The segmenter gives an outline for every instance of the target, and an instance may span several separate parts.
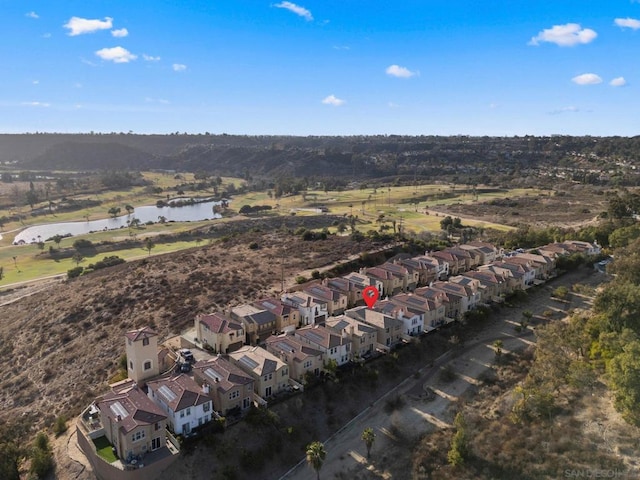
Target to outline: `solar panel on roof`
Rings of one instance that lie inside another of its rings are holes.
[[[291,351],[295,351],[295,350],[292,346],[287,343],[283,341],[280,341],[275,344],[275,346],[281,350],[287,351],[287,352]]]
[[[168,386],[164,385],[158,389],[159,393],[163,395],[169,402],[171,402],[176,399],[176,395]]]
[[[129,414],[129,413],[119,401],[116,401],[116,402],[110,405],[110,409],[114,415],[119,416],[122,418],[126,418]]]
[[[320,344],[324,342],[324,337],[320,335],[315,332],[310,331],[308,332],[307,333],[307,337],[308,337],[317,343],[321,343]]]
[[[277,306],[272,303],[267,301],[263,301],[262,303],[266,308],[271,309],[275,309],[276,307]]]
[[[210,367],[206,369],[204,373],[209,377],[215,381],[219,381],[224,377],[212,368]]]
[[[255,361],[247,356],[244,356],[239,359],[239,362],[250,368],[252,370],[256,368],[259,364]]]

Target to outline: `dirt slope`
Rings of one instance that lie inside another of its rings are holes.
[[[284,276],[288,279],[309,268],[316,268],[377,246],[367,242],[356,243],[345,237],[330,237],[325,241],[306,242],[295,236],[277,231],[270,233],[252,233],[177,253],[153,257],[103,270],[72,281],[55,284],[49,289],[0,307],[0,352],[5,360],[5,373],[0,381],[0,421],[19,419],[32,425],[34,430],[50,424],[59,414],[74,415],[97,395],[105,390],[108,380],[117,370],[118,359],[123,353],[123,332],[146,325],[155,329],[162,339],[179,332],[192,323],[196,314],[215,308],[220,309],[280,291],[281,263],[284,256]],[[248,248],[252,242],[258,243],[259,249]]]

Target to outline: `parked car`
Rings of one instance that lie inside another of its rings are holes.
[[[194,363],[195,359],[192,353],[189,349],[180,349],[179,352],[180,356],[187,362],[190,363]]]

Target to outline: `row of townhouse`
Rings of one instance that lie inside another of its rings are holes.
[[[556,256],[579,252],[590,255],[599,253],[599,247],[583,242],[570,241],[538,247],[534,253],[526,252],[497,256],[495,249],[487,245],[461,246],[446,254],[456,255],[457,250],[479,250],[472,263],[466,263],[463,272],[459,263],[451,270],[451,263],[424,256],[399,259],[394,263],[332,279],[280,298],[265,299],[232,309],[229,315],[215,313],[196,316],[195,323],[197,338],[217,354],[194,364],[192,374],[161,374],[167,350],[158,347],[157,334],[147,327],[124,334],[128,379],[111,386],[111,391],[96,400],[85,412],[90,428],[103,432],[121,459],[135,459],[166,446],[166,428],[176,434],[186,434],[222,415],[245,412],[252,404],[266,404],[265,400],[304,382],[307,375],[320,375],[331,361],[340,366],[355,360],[366,359],[377,351],[388,351],[399,343],[458,319],[480,304],[498,301],[507,294],[545,280],[553,274]],[[363,288],[372,284],[385,294],[395,292],[371,308],[358,306]],[[437,272],[458,272],[444,281]],[[245,344],[263,342],[264,347]]]
[[[486,242],[473,242],[414,257],[400,255],[392,261],[335,278],[327,278],[318,283],[308,284],[297,291],[284,293],[280,298],[272,297],[237,306],[224,313],[213,313],[195,318],[196,337],[216,353],[229,353],[245,344],[255,345],[262,344],[273,334],[292,332],[302,326],[323,324],[332,317],[343,314],[347,309],[364,304],[361,293],[365,287],[374,286],[379,290],[382,298],[415,291],[427,285],[446,292],[451,298],[446,304],[446,317],[456,319],[479,302],[496,301],[508,291],[527,287],[548,278],[555,265],[554,258],[558,255],[576,252],[591,254],[598,251],[597,246],[575,240],[539,247],[534,253],[520,252],[510,255]],[[435,296],[425,316],[427,328],[438,327],[442,300]],[[417,322],[409,310],[398,314],[404,321],[413,325],[404,332],[409,335],[416,334]]]

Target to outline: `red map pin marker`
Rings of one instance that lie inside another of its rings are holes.
[[[366,304],[371,310],[379,298],[379,293],[378,289],[374,286],[368,286],[363,289],[362,294],[364,300]]]

